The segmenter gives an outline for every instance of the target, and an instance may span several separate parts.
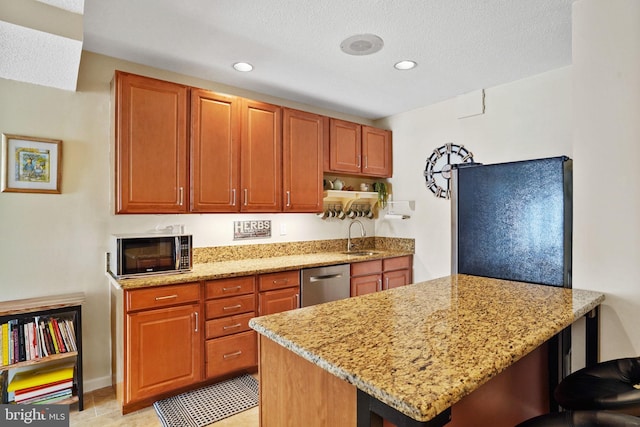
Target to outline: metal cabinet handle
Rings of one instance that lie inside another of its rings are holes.
[[[239,290],[241,289],[241,286],[236,286],[234,287],[229,287],[231,288],[223,287],[222,290],[223,292]]]
[[[299,308],[300,306],[300,296],[299,294],[295,294],[295,308]]]
[[[361,155],[358,155],[357,158],[357,167],[360,168],[361,166]]]
[[[179,187],[179,205],[182,206],[184,201],[184,191],[183,187]]]
[[[382,289],[382,279],[379,279],[378,282],[378,291],[381,291]]]
[[[237,324],[227,326],[223,326],[223,330],[233,329],[236,328],[241,327],[241,323],[237,323]]]
[[[224,312],[225,311],[230,310],[234,310],[242,307],[242,305],[240,304],[238,304],[233,306],[223,307]]]
[[[283,279],[276,279],[271,282],[275,285],[280,283],[287,284],[289,281],[288,277]]]
[[[287,201],[286,206],[289,207],[291,206],[291,195],[290,191],[287,191],[286,193],[287,197]]]
[[[236,205],[236,189],[234,189],[236,188],[232,189],[232,201],[231,205],[234,206]]]
[[[176,294],[172,294],[174,295],[169,295],[165,296],[155,297],[155,300],[158,301],[170,299],[176,298],[179,296]]]
[[[248,189],[245,188],[244,191],[244,206],[247,206],[248,204]]]
[[[197,311],[193,314],[195,314],[195,328],[194,332],[196,332],[197,333],[199,329],[199,314]]]
[[[242,351],[238,351],[236,352],[223,355],[223,359],[226,359],[232,357],[238,356],[242,354]]]
[[[330,274],[326,275],[312,276],[309,278],[310,282],[314,282],[324,280],[332,279],[337,278],[341,278],[342,276],[343,275],[338,273],[336,274]]]
[[[364,156],[364,169],[367,169],[368,167],[368,156]]]

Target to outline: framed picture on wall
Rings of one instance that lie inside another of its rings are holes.
[[[62,150],[62,141],[60,140],[3,134],[2,143],[2,192],[16,192],[60,194]]]

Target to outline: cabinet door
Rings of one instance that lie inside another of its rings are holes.
[[[240,206],[238,195],[240,177],[239,173],[240,163],[239,151],[240,143],[240,111],[238,98],[198,89],[191,89],[191,96],[191,212],[237,212]]]
[[[351,279],[351,297],[363,295],[376,292],[382,290],[382,274],[372,274],[372,275],[353,277]]]
[[[281,312],[295,309],[299,307],[299,290],[298,286],[293,288],[288,288],[264,292],[259,293],[259,307],[258,314],[259,316],[278,313]]]
[[[278,106],[245,99],[242,103],[241,165],[241,211],[256,212],[278,212],[282,210],[282,125],[281,108]]]
[[[187,106],[188,90],[186,86],[116,71],[115,85],[116,190],[116,213],[183,213],[187,211]]]
[[[330,170],[336,172],[361,173],[361,161],[362,157],[361,144],[361,125],[354,123],[336,119],[330,119],[330,140],[329,144]]]
[[[392,157],[391,132],[386,130],[375,128],[368,126],[362,126],[362,151],[363,155],[362,168],[362,173],[371,176],[392,177]]]
[[[127,402],[150,397],[198,382],[202,379],[202,324],[199,304],[193,304],[139,312],[127,315],[126,376],[127,387],[125,398]]]
[[[410,283],[410,279],[411,275],[409,270],[396,270],[398,271],[387,272],[383,273],[383,290],[392,289],[398,287],[404,286]]]
[[[326,117],[301,111],[284,108],[283,113],[283,185],[284,193],[283,212],[321,212],[323,204],[323,154],[324,140],[328,138],[326,124],[328,120]]]

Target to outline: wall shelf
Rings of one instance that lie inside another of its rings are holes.
[[[369,204],[372,210],[378,201],[378,193],[376,192],[348,191],[336,190],[326,190],[324,193],[324,204],[342,204],[342,208],[345,212],[349,210],[352,204],[356,203],[361,204]]]

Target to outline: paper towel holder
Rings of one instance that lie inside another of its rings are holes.
[[[400,200],[396,201],[390,200],[387,203],[387,211],[384,217],[386,219],[391,219],[395,220],[398,219],[402,220],[411,218],[411,215],[407,212],[415,210],[415,201],[411,200]]]

